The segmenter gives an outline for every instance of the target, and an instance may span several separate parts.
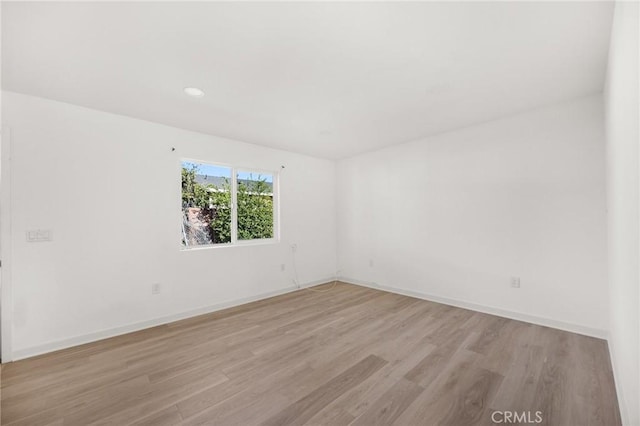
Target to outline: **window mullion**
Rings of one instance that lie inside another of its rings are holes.
[[[280,235],[280,219],[279,202],[280,204],[279,195],[279,173],[274,173],[272,181],[272,195],[273,217],[273,238],[279,241]]]
[[[231,216],[232,220],[231,227],[231,243],[236,245],[237,241],[238,220],[237,203],[237,184],[238,186],[237,177],[237,170],[234,168],[232,168],[232,174],[231,197]]]

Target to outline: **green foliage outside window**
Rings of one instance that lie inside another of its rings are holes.
[[[238,182],[238,192],[237,196],[238,212],[238,239],[243,240],[273,238],[273,198],[271,194],[271,189],[265,180],[259,178],[256,180],[244,180]]]

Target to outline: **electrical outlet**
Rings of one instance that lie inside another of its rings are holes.
[[[281,264],[280,266],[280,270],[283,272],[285,271],[286,267],[286,265],[285,264]]]
[[[520,288],[520,277],[511,277],[511,287],[514,288]]]
[[[153,283],[152,286],[152,290],[151,288],[152,295],[157,295],[161,293],[161,287],[160,283]]]
[[[297,244],[296,243],[292,243],[294,244],[291,244],[291,248],[292,252],[296,252],[298,247],[297,248]]]
[[[373,259],[369,259],[369,267],[373,268],[374,267],[374,263]]]

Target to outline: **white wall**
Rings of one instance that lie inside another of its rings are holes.
[[[594,96],[471,127],[343,160],[338,164],[338,254],[340,274],[347,280],[391,287],[412,294],[421,294],[439,300],[604,337],[607,327],[604,140],[602,96]],[[521,289],[510,289],[510,276],[521,277]]]
[[[640,76],[639,59],[639,3],[617,2],[615,10],[612,32],[606,87],[607,174],[608,241],[610,301],[610,334],[609,341],[622,415],[625,425],[640,425],[640,351],[639,282],[640,254],[639,247],[640,217],[639,152],[638,145],[640,140],[639,81]]]
[[[298,269],[302,283],[326,280],[336,273],[335,167],[333,162],[201,134],[16,93],[4,92],[3,97],[3,125],[12,128],[11,188],[12,192],[11,235],[13,306],[13,352],[15,358],[92,339],[173,318],[179,314],[292,288],[291,252],[288,243],[298,243]],[[281,197],[281,244],[205,249],[180,251],[180,195],[179,162],[182,157],[273,170],[286,166],[280,175]],[[53,231],[53,242],[26,243],[25,232],[31,229],[48,229]],[[151,285],[159,281],[164,289],[161,295],[151,296]],[[282,263],[287,265],[284,273],[279,269]]]

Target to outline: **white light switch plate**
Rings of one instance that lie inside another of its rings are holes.
[[[46,242],[52,240],[52,230],[30,230],[26,232],[26,242]]]

